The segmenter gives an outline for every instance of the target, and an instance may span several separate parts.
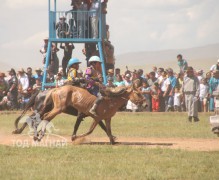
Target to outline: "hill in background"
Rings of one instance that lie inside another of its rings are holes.
[[[122,68],[120,69],[125,70],[125,66],[127,65],[130,70],[135,69],[141,68],[145,70],[143,71],[149,72],[151,71],[153,66],[162,67],[166,68],[171,67],[178,71],[177,58],[175,57],[179,54],[182,54],[183,56],[187,61],[189,65],[194,67],[196,69],[202,69],[206,72],[209,71],[210,67],[214,64],[216,64],[217,60],[219,57],[219,44],[212,44],[214,45],[209,45],[201,47],[192,48],[186,49],[164,50],[160,51],[150,51],[140,52],[128,53],[116,56],[116,66]]]

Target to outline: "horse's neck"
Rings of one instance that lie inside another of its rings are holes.
[[[114,104],[119,108],[126,104],[128,102],[130,93],[126,92],[121,95],[117,97],[112,99],[111,102],[113,102],[113,104]]]

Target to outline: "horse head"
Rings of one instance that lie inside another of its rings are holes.
[[[139,88],[139,82],[136,82],[139,80],[136,80],[133,84],[133,85],[128,88],[127,91],[129,94],[129,100],[133,103],[138,106],[142,106],[145,107],[147,106],[145,97],[143,95]]]

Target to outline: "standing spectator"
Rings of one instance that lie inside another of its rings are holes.
[[[156,73],[153,71],[149,73],[149,76],[148,83],[151,88],[154,84],[154,83],[158,81],[158,79],[156,77]]]
[[[0,73],[0,101],[2,101],[3,97],[6,96],[7,91],[8,87],[7,83],[4,78],[6,77],[5,74],[6,73]]]
[[[185,102],[188,113],[188,118],[189,122],[192,122],[192,118],[194,119],[194,123],[195,122],[199,121],[198,114],[198,102],[200,91],[200,87],[198,78],[194,75],[194,71],[192,67],[188,67],[187,70],[187,75],[184,79],[183,86],[183,93],[185,98]]]
[[[33,75],[32,74],[32,69],[33,68],[29,67],[28,66],[27,71],[26,73],[29,81],[29,88],[33,88],[33,86],[35,83],[35,79]]]
[[[59,18],[59,21],[56,25],[57,34],[58,38],[66,38],[69,30],[69,25],[65,22],[66,20],[67,19],[63,16]]]
[[[18,93],[18,79],[17,79],[15,70],[13,68],[9,71],[10,79],[8,81],[9,90],[8,91],[8,99],[10,100],[11,104],[11,109],[16,109],[18,108],[18,104],[16,103],[18,103],[17,99]]]
[[[40,48],[40,52],[43,56],[43,64],[45,64],[46,60],[46,55],[48,47],[48,38],[46,38],[48,37],[44,38],[44,43],[41,49]]]
[[[178,56],[177,54],[178,65],[180,69],[180,72],[183,73],[187,70],[188,66],[188,64],[186,60],[184,59],[183,58],[181,54],[179,54]]]
[[[203,70],[198,70],[197,73],[197,79],[198,77],[200,84],[201,82],[201,81],[203,78],[203,72],[204,74]]]
[[[72,56],[72,52],[74,48],[75,48],[73,44],[65,43],[65,46],[62,45],[62,42],[60,45],[60,48],[64,50],[64,55],[62,61],[63,75],[66,79],[67,76],[66,71],[67,65]]]
[[[217,61],[217,64],[212,65],[210,69],[211,72],[218,70],[219,70],[219,58]]]
[[[148,113],[150,111],[151,107],[151,89],[148,84],[147,81],[144,81],[141,88],[141,91],[146,100],[147,105],[146,110]]]
[[[156,84],[155,82],[151,89],[152,103],[152,112],[159,112],[160,106],[160,96],[161,92],[159,86],[159,85],[156,81]]]
[[[106,87],[115,88],[116,87],[113,83],[114,80],[113,77],[108,77],[107,81],[108,81],[106,85]]]
[[[56,88],[63,86],[64,86],[65,82],[64,78],[63,78],[61,73],[58,73],[56,77],[56,82],[55,80],[56,86]]]
[[[86,33],[88,22],[88,15],[87,10],[88,12],[88,6],[85,2],[85,0],[79,0],[79,3],[76,5],[78,5],[77,8],[77,16],[78,30],[79,34],[78,35],[79,38],[84,38],[86,37]]]
[[[97,39],[98,37],[98,21],[99,17],[98,17],[100,9],[100,4],[99,0],[91,0],[92,4],[91,4],[89,16],[90,16],[91,24],[91,29],[92,37],[93,39]]]
[[[43,77],[41,68],[38,68],[35,70],[36,74],[34,76],[35,80],[39,78],[40,78],[41,83],[43,81]]]
[[[23,68],[19,70],[18,71],[18,86],[20,86],[22,92],[26,93],[29,86],[29,81],[28,77],[25,72]]]
[[[213,77],[211,77],[211,79],[209,81],[209,90],[210,98],[209,107],[209,111],[212,111],[213,113],[215,106],[214,97],[211,95],[214,93],[212,92],[216,90],[219,84],[219,70],[217,70],[213,72]]]
[[[118,74],[116,76],[116,82],[115,80],[114,85],[118,87],[123,86],[125,86],[125,82],[123,80],[122,76]]]
[[[168,101],[168,107],[167,111],[174,111],[174,94],[177,81],[176,77],[174,76],[173,71],[170,67],[167,71],[168,73],[168,78],[170,82],[170,89]]]
[[[125,76],[124,82],[125,86],[130,86],[132,84],[131,77],[131,76],[128,72]]]
[[[113,78],[113,82],[115,82],[116,81],[116,77],[114,75],[114,70],[113,69],[109,69],[108,71],[107,80],[109,77]]]
[[[42,86],[42,82],[40,77],[39,77],[35,79],[35,84],[33,86],[33,91],[41,90]]]
[[[176,87],[175,89],[174,98],[174,111],[179,112],[181,111],[181,104],[182,94],[180,92],[180,88]]]
[[[160,111],[163,112],[167,111],[168,107],[168,103],[170,88],[171,84],[170,86],[170,81],[168,77],[167,78],[167,73],[168,72],[164,71],[162,73],[162,77],[161,75],[158,82],[159,84],[161,89],[160,104]]]
[[[199,107],[201,108],[199,108],[201,112],[208,112],[208,97],[209,87],[207,83],[207,81],[204,77],[201,81],[200,86],[199,102]]]
[[[155,72],[155,77],[158,78],[158,71],[156,66],[153,67],[153,72]]]

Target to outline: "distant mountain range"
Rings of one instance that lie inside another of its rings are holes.
[[[186,60],[187,60],[188,64],[192,66],[197,69],[202,69],[206,72],[209,70],[212,65],[217,63],[217,59],[219,59],[219,43],[217,44],[207,45],[202,47],[198,47],[186,49],[176,49],[170,50],[154,51],[134,52],[123,54],[116,56],[116,66],[119,67],[124,70],[126,65],[127,65],[130,70],[135,69],[141,68],[145,70],[147,72],[151,71],[153,66],[162,67],[166,68],[169,67],[176,69],[178,68],[177,64],[177,60],[176,56],[181,53]]]
[[[206,72],[209,71],[209,70],[212,65],[217,63],[217,59],[219,59],[219,43],[217,44],[207,45],[202,47],[198,47],[186,49],[176,49],[168,50],[154,51],[134,52],[118,55],[116,57],[116,67],[117,67],[121,68],[123,72],[124,71],[127,65],[130,70],[142,68],[145,72],[149,72],[151,71],[153,66],[162,67],[166,68],[171,67],[176,71],[178,71],[177,58],[175,57],[179,54],[182,54],[185,59],[187,60],[188,64],[192,66],[196,69],[202,69]],[[0,72],[6,72],[11,68],[20,68],[20,65],[16,64],[11,64],[3,62],[0,62]],[[25,67],[32,66],[31,64],[25,65],[25,64],[21,66]],[[86,68],[84,67],[82,66],[82,68]],[[33,68],[34,70],[34,65]]]

